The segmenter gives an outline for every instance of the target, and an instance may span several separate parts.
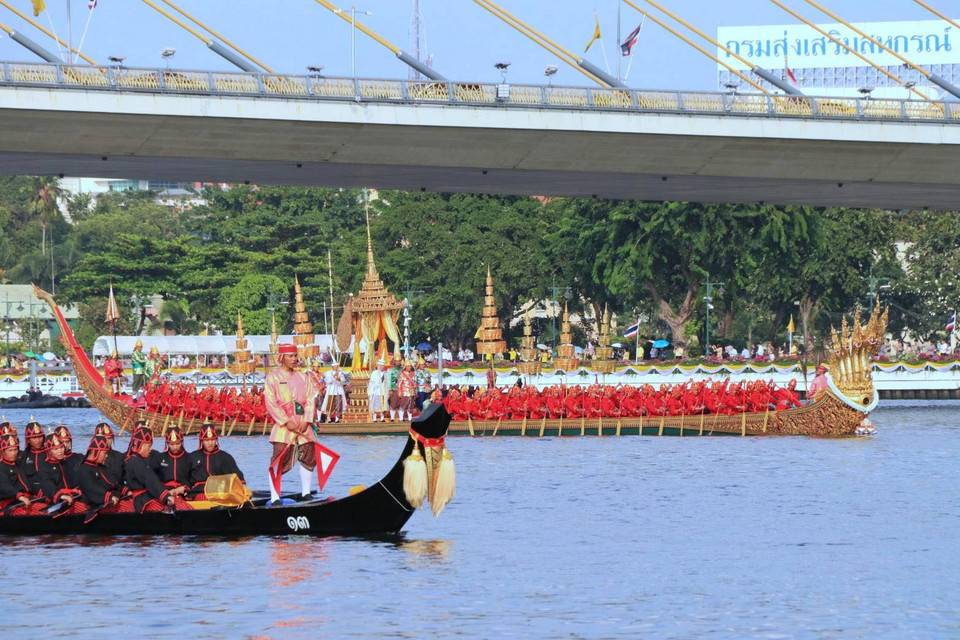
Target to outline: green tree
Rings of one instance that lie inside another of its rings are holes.
[[[274,275],[264,274],[247,274],[235,285],[223,290],[215,318],[218,326],[223,333],[231,333],[236,326],[238,312],[242,314],[245,330],[252,334],[269,334],[271,330],[271,313],[268,308],[271,294],[279,301],[289,300],[290,290],[286,281]],[[285,333],[286,325],[283,314],[277,314],[277,333]]]
[[[544,291],[544,274],[550,270],[541,239],[550,224],[550,215],[536,199],[455,194],[384,192],[376,203],[377,215],[372,217],[371,230],[377,265],[384,283],[393,294],[402,299],[407,290],[423,290],[422,299],[415,300],[412,309],[413,340],[432,339],[456,348],[471,345],[480,321],[487,268],[491,271],[500,318],[505,328],[522,303]],[[366,260],[366,236],[357,232],[349,246],[349,262],[354,279],[349,290],[357,291],[362,281]]]

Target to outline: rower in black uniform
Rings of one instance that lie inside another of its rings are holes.
[[[20,463],[24,478],[33,493],[38,494],[40,490],[38,474],[40,464],[45,454],[44,435],[42,426],[31,417],[25,428],[25,434],[26,446],[21,455]]]
[[[113,484],[117,486],[123,486],[123,481],[124,453],[113,448],[114,440],[114,432],[109,424],[102,420],[96,426],[94,432],[95,436],[102,436],[107,440],[109,447],[105,461],[103,464],[105,474],[108,480]]]
[[[199,433],[200,448],[190,454],[191,462],[190,480],[193,493],[197,494],[199,500],[205,499],[204,488],[207,479],[211,476],[230,474],[235,474],[243,481],[244,477],[232,456],[219,448],[217,430],[213,423],[203,423]]]
[[[186,493],[186,487],[171,489],[166,488],[150,465],[150,454],[152,450],[153,434],[147,427],[139,426],[133,433],[124,466],[124,479],[126,486],[130,489],[134,502],[134,510],[138,513],[161,511],[166,507],[173,508],[176,503],[175,497]]]
[[[109,452],[114,451],[107,437],[102,435],[95,435],[90,442],[85,459],[78,469],[77,478],[83,502],[92,507],[100,507],[110,504],[101,512],[114,511],[125,511],[120,508],[121,500],[130,491],[125,487],[112,481],[105,465]],[[127,511],[133,511],[132,500],[126,500]]]
[[[77,485],[76,465],[65,460],[65,446],[55,432],[46,437],[45,454],[39,465],[38,478],[41,489],[46,499],[53,503],[60,501],[65,502],[69,513],[80,513],[86,510],[86,506],[78,499],[81,493]]]
[[[182,431],[177,427],[171,427],[165,435],[166,449],[159,457],[159,467],[158,476],[167,488],[175,488],[179,486],[190,487],[190,455],[185,452]]]

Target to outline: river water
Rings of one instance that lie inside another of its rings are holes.
[[[457,497],[436,520],[428,510],[415,514],[402,535],[390,540],[249,537],[238,540],[92,537],[0,539],[0,581],[3,585],[4,637],[129,637],[234,638],[398,637],[735,638],[960,638],[960,431],[957,402],[885,402],[873,415],[879,434],[866,439],[820,440],[805,438],[452,438],[449,442],[458,472]],[[343,496],[352,485],[374,483],[394,462],[404,441],[399,437],[330,437],[324,441],[343,456],[326,490]],[[222,444],[234,454],[254,489],[267,488],[265,438],[232,438]],[[78,409],[36,412],[46,426],[61,419],[75,432],[75,449],[85,446],[98,413]],[[7,417],[21,428],[31,412],[7,411]]]

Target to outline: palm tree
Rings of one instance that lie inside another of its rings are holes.
[[[39,216],[42,230],[42,240],[41,255],[45,255],[46,235],[48,217],[53,217],[58,211],[58,200],[65,195],[61,188],[59,179],[51,176],[37,176],[32,179],[32,184],[28,187],[31,195],[31,207],[34,213]]]

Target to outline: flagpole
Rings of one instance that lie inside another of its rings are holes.
[[[622,41],[621,38],[623,38],[623,34],[620,30],[620,7],[624,4],[619,0],[617,0],[617,48],[619,48]],[[623,57],[618,50],[617,55],[617,80],[624,80],[620,76],[620,58]]]
[[[599,40],[601,44],[601,49],[603,53],[607,73],[610,74],[610,67],[608,59],[602,34],[602,29],[599,34],[601,34]],[[595,11],[595,16],[596,24],[599,25],[599,20],[597,11]]]
[[[68,33],[68,43],[67,58],[68,64],[73,64],[72,41],[72,24],[70,0],[65,0],[66,5],[66,9]]]
[[[89,9],[88,13],[88,17],[81,38],[80,42],[77,48],[77,56],[81,52],[84,44],[87,33],[89,28],[93,13],[95,7]]]
[[[636,344],[635,360],[635,364],[639,364],[640,352],[640,334],[639,336],[640,317],[638,313],[637,323]]]

